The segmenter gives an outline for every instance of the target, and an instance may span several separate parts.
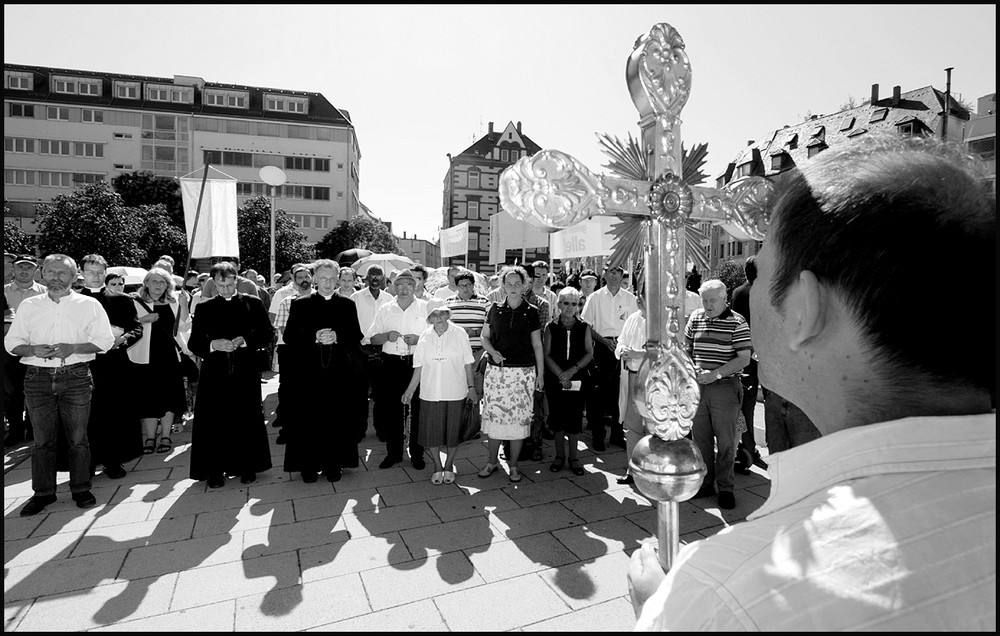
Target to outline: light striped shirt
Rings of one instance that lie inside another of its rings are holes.
[[[644,606],[635,630],[836,632],[843,631],[996,631],[996,412],[978,416],[916,417],[846,429],[768,457],[771,491],[764,505],[741,522],[713,536],[683,546],[670,572]]]
[[[488,306],[488,301],[480,296],[474,295],[468,300],[463,300],[457,296],[448,299],[445,303],[451,310],[451,321],[456,325],[464,329],[469,336],[470,344],[473,349],[478,349],[482,347],[481,336],[482,327],[485,325]]]
[[[284,295],[277,308],[276,317],[274,322],[274,326],[278,334],[276,344],[280,345],[284,344],[283,337],[283,330],[286,327],[292,301],[296,299],[310,295],[314,289],[310,288],[305,294],[299,295],[300,294]]]
[[[717,318],[709,318],[704,309],[696,309],[691,315],[685,329],[689,352],[695,364],[705,371],[710,371],[719,367],[737,357],[737,351],[752,349],[749,327],[744,318],[727,307]]]

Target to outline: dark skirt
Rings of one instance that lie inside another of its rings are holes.
[[[420,398],[418,440],[423,447],[457,447],[460,442],[459,437],[464,411],[465,400],[447,401],[427,401]]]
[[[585,400],[585,391],[565,391],[556,382],[554,388],[547,384],[546,389],[549,406],[548,426],[552,431],[571,435],[582,434],[582,423]]]

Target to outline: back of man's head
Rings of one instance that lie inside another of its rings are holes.
[[[891,136],[873,138],[826,151],[788,175],[780,185],[772,211],[772,227],[766,239],[773,242],[776,257],[770,289],[770,301],[778,309],[802,270],[812,271],[820,282],[838,292],[853,315],[878,365],[887,373],[916,374],[939,383],[994,389],[995,378],[996,310],[995,294],[996,202],[984,187],[978,165],[958,149],[932,140],[910,140]],[[970,319],[983,328],[970,330],[961,326]],[[956,302],[966,307],[959,313],[948,309]]]
[[[757,269],[755,261],[755,256],[749,256],[744,265],[744,270],[748,283],[752,286],[757,277]]]

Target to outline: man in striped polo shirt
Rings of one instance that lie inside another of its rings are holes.
[[[735,506],[734,485],[734,462],[737,438],[736,427],[737,416],[742,404],[742,385],[738,374],[750,361],[752,348],[748,324],[744,317],[728,308],[727,290],[722,280],[714,279],[704,282],[698,290],[704,307],[694,311],[689,318],[685,331],[687,351],[693,360],[697,371],[697,381],[701,386],[701,398],[693,421],[692,438],[704,458],[708,471],[703,485],[696,497],[713,495],[717,483],[719,508],[732,510]]]

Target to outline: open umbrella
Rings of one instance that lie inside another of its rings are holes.
[[[344,250],[336,255],[334,259],[340,266],[349,266],[361,258],[372,255],[374,253],[369,250],[358,248],[354,248],[352,249]]]
[[[372,254],[359,259],[352,264],[352,266],[360,276],[365,276],[369,268],[373,265],[379,265],[387,276],[391,271],[406,269],[416,264],[408,257],[396,254]]]
[[[107,274],[115,274],[123,277],[126,285],[141,285],[148,271],[144,268],[124,266],[107,267]]]

